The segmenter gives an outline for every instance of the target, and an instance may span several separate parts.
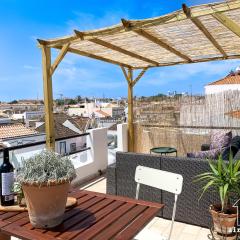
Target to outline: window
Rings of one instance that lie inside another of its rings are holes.
[[[76,143],[71,143],[70,146],[70,152],[75,152],[76,150]]]
[[[60,154],[66,154],[66,142],[65,141],[63,142],[58,143],[60,144]]]

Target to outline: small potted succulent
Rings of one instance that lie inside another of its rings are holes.
[[[24,196],[21,184],[18,182],[14,182],[13,188],[13,192],[14,192],[17,198],[17,204],[21,207],[25,206],[26,205],[23,200],[24,200]]]
[[[29,214],[30,221],[33,226],[39,228],[51,228],[58,225],[62,222],[65,209],[70,182],[76,177],[76,173],[74,167],[69,158],[64,157],[50,150],[45,150],[38,154],[37,154],[30,158],[23,161],[23,165],[20,169],[17,175],[17,181],[21,184]]]
[[[236,239],[236,233],[234,233],[234,228],[236,224],[237,217],[237,209],[231,204],[235,204],[230,200],[235,199],[240,197],[240,160],[234,161],[231,155],[228,162],[222,160],[222,157],[220,156],[217,161],[209,161],[210,171],[201,174],[196,177],[196,181],[204,183],[200,200],[202,196],[206,191],[215,191],[219,193],[221,203],[215,203],[211,205],[209,210],[212,217],[213,222],[214,226],[214,230],[217,235],[217,239],[225,240],[229,240]]]

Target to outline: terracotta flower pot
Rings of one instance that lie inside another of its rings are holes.
[[[229,207],[229,213],[222,213],[220,212],[221,208],[221,205],[211,205],[209,210],[212,216],[214,226],[214,230],[216,231],[219,238],[220,239],[227,239],[229,240],[236,239],[236,235],[233,231],[236,224],[237,216],[237,209],[232,207]]]
[[[33,226],[37,228],[50,228],[54,227],[58,225],[62,222],[66,204],[68,192],[70,184],[67,182],[65,182],[60,184],[52,183],[49,185],[42,185],[40,186],[36,184],[34,185],[23,184],[22,187],[24,194],[28,210],[30,221]]]

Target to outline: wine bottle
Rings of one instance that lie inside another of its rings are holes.
[[[1,205],[4,206],[9,206],[14,205],[14,194],[13,190],[14,178],[14,169],[12,164],[10,163],[9,158],[9,151],[8,149],[4,149],[3,154],[3,162],[1,166],[0,167],[0,171],[1,189]]]

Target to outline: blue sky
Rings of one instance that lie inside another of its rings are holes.
[[[0,31],[1,35],[0,40],[0,101],[9,101],[15,99],[19,99],[42,98],[41,52],[37,47],[36,38],[52,38],[73,33],[73,29],[86,30],[102,27],[118,23],[121,18],[132,19],[139,19],[157,16],[168,13],[181,8],[182,1],[173,0],[169,1],[163,0],[150,0],[146,1],[134,0],[123,0],[113,1],[105,0],[99,1],[93,0],[83,1],[43,0],[39,1],[25,0],[0,0]],[[54,75],[53,80],[54,98],[59,97],[58,94],[62,94],[66,97],[73,97],[77,95],[102,97],[104,95],[110,97],[119,97],[127,95],[127,85],[121,71],[117,66],[86,58],[77,56],[69,53],[59,66]],[[135,95],[140,96],[145,96],[177,90],[178,92],[189,91],[191,87],[194,93],[203,93],[204,85],[209,82],[214,81],[226,75],[230,70],[235,68],[240,65],[240,61],[235,60],[231,61],[227,61],[185,65],[151,69],[146,74],[136,86],[135,91]],[[191,0],[185,1],[188,6],[211,2],[207,0]]]

